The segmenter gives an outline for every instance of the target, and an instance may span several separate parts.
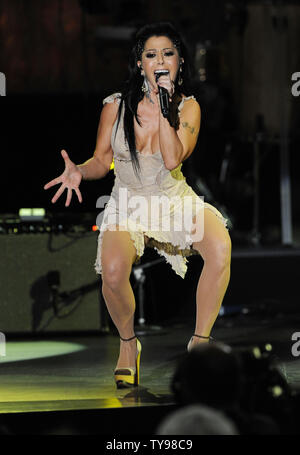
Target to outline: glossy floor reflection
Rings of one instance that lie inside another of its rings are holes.
[[[119,338],[111,334],[99,335],[52,337],[41,339],[11,339],[7,336],[6,355],[1,357],[0,413],[71,410],[125,408],[147,406],[168,406],[174,404],[170,383],[176,364],[185,353],[187,344],[192,333],[192,325],[188,323],[182,324],[177,323],[154,334],[138,336],[142,344],[140,387],[132,389],[117,389],[114,382],[113,373],[118,356]],[[290,386],[296,390],[300,389],[299,357],[292,354],[292,336],[300,327],[300,317],[296,314],[263,315],[258,313],[225,317],[219,317],[213,332],[214,338],[237,348],[271,343],[274,355],[278,358],[280,368]]]

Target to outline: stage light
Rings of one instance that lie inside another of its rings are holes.
[[[114,160],[113,160],[110,167],[110,170],[114,169]]]
[[[54,341],[50,340],[44,341],[10,341],[6,340],[6,356],[1,358],[1,363],[18,362],[26,361],[30,360],[61,356],[84,350],[86,346],[82,344],[72,342]]]
[[[43,220],[45,216],[46,212],[44,208],[23,208],[19,209],[19,218],[25,221],[34,221]]]
[[[260,347],[254,347],[252,351],[254,357],[257,359],[261,358],[261,352],[259,348]]]
[[[97,225],[93,225],[92,227],[92,231],[94,231],[94,232],[98,230],[98,226]]]
[[[274,385],[276,386],[272,387],[271,392],[273,397],[278,397],[282,395],[283,393],[283,388],[278,385]]]

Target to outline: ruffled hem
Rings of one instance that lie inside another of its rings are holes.
[[[183,278],[184,278],[187,270],[187,261],[186,257],[193,255],[199,255],[199,252],[190,245],[185,248],[181,248],[180,245],[173,245],[171,242],[163,241],[159,233],[139,230],[133,230],[128,227],[125,230],[129,233],[137,252],[137,255],[133,265],[137,265],[139,264],[144,253],[144,249],[149,247],[155,249],[159,255],[163,256],[177,274]],[[106,225],[100,232],[98,238],[98,244],[97,255],[95,265],[95,270],[97,274],[102,274],[101,253],[102,240],[104,232],[109,229],[109,225]],[[148,236],[149,240],[145,247],[144,236]]]
[[[170,242],[162,242],[152,237],[151,237],[148,242],[146,246],[151,248],[157,248],[157,249],[165,251],[167,254],[178,255],[185,257],[195,254],[198,254],[198,251],[194,249],[190,246],[186,248],[182,249],[178,245],[174,245]]]
[[[167,263],[170,264],[172,268],[178,276],[179,275],[183,280],[187,271],[187,260],[185,256],[180,256],[178,255],[174,256],[170,254],[168,254],[163,250],[154,247],[158,254],[164,257],[165,257]],[[198,251],[196,253],[199,255]]]
[[[134,265],[138,265],[144,253],[145,247],[155,249],[159,255],[164,257],[171,266],[175,273],[184,278],[187,270],[187,257],[194,255],[199,255],[198,251],[192,247],[192,241],[191,237],[185,241],[178,240],[179,244],[173,244],[162,231],[150,231],[146,230],[140,225],[138,225],[129,218],[118,223],[119,226],[129,233],[137,252],[137,256],[134,262]],[[97,274],[102,274],[101,253],[102,239],[104,232],[110,228],[110,224],[103,223],[98,238],[98,242],[97,255],[95,265],[95,270]],[[207,208],[213,212],[220,220],[224,226],[228,229],[227,224],[227,219],[213,206],[208,203],[204,203],[204,208]],[[149,240],[145,246],[144,236],[147,236]]]
[[[133,222],[129,219],[124,223],[118,223],[119,226],[124,228],[129,233],[132,240],[135,246],[137,253],[137,257],[135,261],[135,264],[139,262],[144,252],[144,235],[142,231],[133,228],[128,225]],[[102,274],[101,254],[102,240],[104,232],[114,225],[111,225],[104,223],[101,227],[98,237],[98,241],[97,254],[95,264],[95,270],[97,274]]]

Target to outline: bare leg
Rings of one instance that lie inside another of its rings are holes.
[[[209,336],[214,323],[217,317],[226,291],[229,283],[230,277],[231,251],[231,240],[228,231],[217,216],[209,208],[204,208],[204,234],[202,240],[193,244],[193,246],[201,255],[204,261],[204,265],[198,283],[196,295],[196,318],[195,333],[204,336]],[[191,347],[199,343],[208,341],[193,336]]]
[[[109,313],[121,337],[126,339],[134,336],[134,327],[135,299],[133,291],[129,280],[132,266],[136,256],[136,250],[128,232],[124,231],[112,231],[106,230],[103,235],[101,259],[102,259],[102,293]],[[116,368],[126,367],[130,367],[134,368],[136,355],[136,338],[127,342],[120,340],[120,352]]]

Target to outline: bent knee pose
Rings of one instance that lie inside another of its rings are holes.
[[[204,212],[204,223],[203,236],[202,240],[193,243],[193,248],[197,250],[204,260],[203,268],[198,282],[196,294],[196,314],[195,335],[200,334],[201,338],[198,336],[192,337],[189,344],[189,349],[198,343],[207,341],[210,337],[210,332],[217,317],[230,279],[231,251],[231,240],[227,229],[224,225],[219,217],[209,209],[205,207]]]
[[[176,274],[184,278],[187,270],[187,257],[191,254],[200,254],[205,262],[198,283],[196,295],[197,310],[194,335],[190,339],[188,350],[200,342],[207,342],[227,288],[230,276],[231,243],[225,220],[220,212],[202,200],[187,183],[181,171],[182,163],[194,152],[200,128],[201,111],[198,102],[190,91],[188,51],[178,32],[171,24],[163,22],[144,26],[137,32],[129,63],[129,74],[122,92],[114,93],[104,99],[97,134],[96,146],[93,156],[83,164],[75,165],[70,159],[66,151],[61,152],[66,165],[63,174],[45,185],[45,189],[61,183],[51,202],[55,202],[67,188],[66,206],[70,205],[73,189],[82,203],[82,197],[79,187],[82,179],[88,180],[104,178],[114,164],[115,181],[99,227],[98,246],[95,267],[96,272],[102,275],[102,293],[110,315],[120,335],[120,350],[114,376],[117,387],[131,387],[139,384],[141,345],[134,332],[135,299],[130,282],[131,266],[140,260],[146,244],[155,248],[160,255],[164,256]],[[189,204],[164,205],[162,210],[148,210],[153,204],[153,195],[171,199],[175,197],[182,202],[189,198]],[[190,225],[203,223],[203,235],[201,239],[194,237],[191,244]],[[179,230],[174,228],[174,221],[178,221],[183,214],[179,211],[185,206],[184,218],[190,221]],[[139,220],[136,215],[136,201],[140,199]],[[130,197],[124,200],[124,192]],[[197,218],[202,213],[204,217]]]
[[[106,303],[108,311],[121,337],[127,339],[134,336],[134,327],[135,297],[130,282],[130,275],[133,263],[136,257],[136,250],[128,232],[114,231],[106,230],[103,235],[102,250],[102,293]],[[123,342],[120,338],[120,356],[117,364],[117,368],[135,365],[136,342],[134,338],[128,342]]]

